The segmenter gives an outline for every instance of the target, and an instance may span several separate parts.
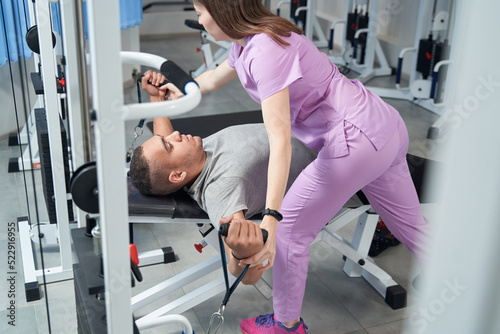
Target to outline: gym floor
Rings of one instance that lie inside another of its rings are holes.
[[[375,263],[389,273],[408,293],[408,307],[397,310],[391,309],[377,292],[362,278],[350,278],[342,271],[343,263],[341,254],[324,243],[317,243],[311,246],[311,259],[302,316],[309,327],[309,333],[323,334],[360,333],[380,334],[405,333],[406,322],[417,309],[419,294],[412,286],[412,281],[419,271],[408,250],[402,245],[391,247],[374,258]],[[14,298],[7,298],[7,292],[11,287],[6,273],[0,280],[0,291],[4,291],[0,314],[0,333],[49,333],[49,322],[51,333],[77,333],[76,309],[73,280],[52,283],[42,286],[42,299],[34,302],[26,302],[19,241],[16,237],[16,285]],[[202,240],[194,224],[179,224],[174,219],[172,224],[135,224],[135,244],[141,252],[170,245],[179,260],[169,264],[149,266],[142,269],[144,280],[131,290],[134,295],[215,255],[216,251],[208,246],[200,255],[193,246]],[[43,222],[48,220],[42,192],[40,170],[33,173],[36,189],[38,208],[34,206],[33,195],[29,195],[31,205],[26,205],[26,193],[33,193],[31,173],[8,173],[6,168],[0,168],[0,179],[4,189],[0,196],[0,214],[5,227],[9,222],[16,222],[18,217],[30,215]],[[202,63],[202,56],[194,50],[199,44],[199,37],[196,33],[141,40],[141,51],[156,54],[172,60],[186,71],[194,70]],[[401,113],[407,125],[410,137],[410,153],[420,156],[437,159],[434,141],[426,139],[428,128],[434,123],[438,116],[410,102],[386,99]],[[227,306],[224,325],[218,333],[239,333],[239,323],[241,319],[272,312],[272,300],[267,300],[255,287],[239,285]],[[237,80],[219,91],[203,96],[202,105],[181,117],[259,110],[259,105],[250,99]],[[223,293],[182,314],[188,318],[197,334],[206,333],[211,314],[218,310]],[[190,284],[186,288],[160,300],[136,313],[137,318],[196,288],[203,283],[221,274],[217,272]],[[7,167],[9,158],[20,156],[20,147],[8,146],[8,138],[0,140],[0,164]],[[59,256],[57,247],[45,247],[43,259],[46,267],[59,266]],[[8,231],[7,227],[0,229],[0,252],[6,256],[3,266],[7,272]],[[149,333],[181,333],[181,326],[174,325],[145,331]],[[16,308],[16,327],[9,326],[7,308],[14,299]],[[394,77],[373,79],[368,85],[379,86],[393,85]],[[125,90],[125,103],[131,103],[137,100],[135,87],[130,87]],[[426,204],[421,206],[432,224],[436,224],[431,217],[436,208],[436,204]],[[127,126],[127,146],[131,143],[136,123],[130,122]],[[352,222],[340,231],[349,240],[356,223]],[[272,273],[269,269],[263,276],[272,285]],[[139,142],[146,140],[151,134],[146,130]],[[42,262],[38,253],[35,261]]]

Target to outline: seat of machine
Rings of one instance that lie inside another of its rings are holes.
[[[161,196],[150,196],[141,194],[133,185],[129,177],[127,181],[128,191],[129,215],[142,215],[167,218],[183,218],[208,219],[208,216],[190,196],[182,190],[180,190],[172,194]]]

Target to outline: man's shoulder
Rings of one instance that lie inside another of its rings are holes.
[[[213,181],[205,187],[203,194],[204,201],[207,205],[207,207],[211,205],[228,205],[231,203],[240,201],[244,195],[252,191],[252,183],[248,180],[241,176],[232,175],[227,177],[220,177]]]
[[[249,132],[256,131],[265,131],[265,127],[264,123],[252,123],[248,124],[242,124],[232,125],[218,132],[231,132],[240,133],[245,131]]]

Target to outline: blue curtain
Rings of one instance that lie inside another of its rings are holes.
[[[2,12],[0,26],[0,66],[6,65],[8,61],[18,61],[20,56],[26,58],[30,58],[32,54],[25,41],[25,37],[27,30],[31,25],[29,21],[29,11],[28,6],[32,5],[31,0],[1,0],[1,8]],[[141,24],[143,19],[142,12],[142,0],[120,0],[120,25],[123,30]],[[51,3],[52,19],[52,25],[54,33],[61,34],[61,24],[59,3]],[[87,13],[86,6],[86,2],[83,2],[83,7],[85,27],[85,34],[87,37],[86,17]]]
[[[19,57],[31,57],[32,52],[27,46],[24,36],[26,35],[27,30],[30,26],[28,6],[29,2],[25,2],[21,0],[1,0],[0,47],[0,66],[7,64],[8,60],[14,61],[18,61]]]
[[[125,30],[125,29],[136,26],[141,24],[143,17],[142,4],[142,0],[120,0],[120,13],[121,29]]]
[[[52,24],[52,30],[57,34],[61,35],[62,30],[61,23],[61,18],[60,7],[58,3],[51,3],[50,6],[51,6]]]

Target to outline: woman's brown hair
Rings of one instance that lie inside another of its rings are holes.
[[[233,39],[242,39],[251,34],[264,33],[271,37],[277,43],[283,45],[290,45],[279,36],[289,37],[293,31],[298,34],[303,34],[302,30],[290,21],[276,15],[271,12],[263,5],[261,0],[193,0],[194,3],[198,3],[204,6],[208,11],[214,20],[224,33]]]

